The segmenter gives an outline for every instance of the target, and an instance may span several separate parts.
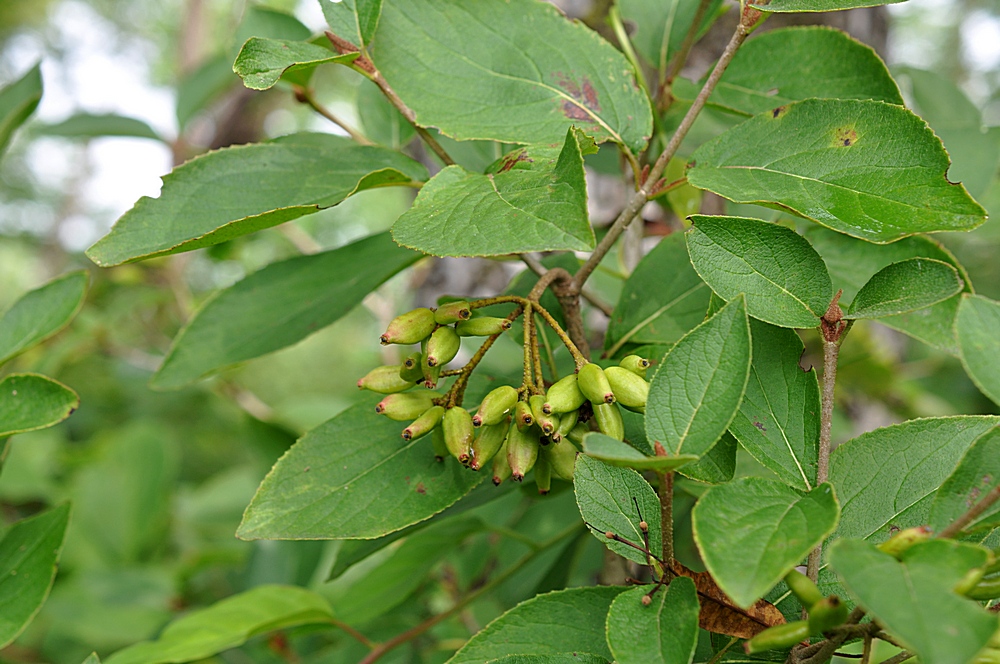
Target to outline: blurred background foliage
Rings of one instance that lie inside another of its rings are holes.
[[[358,542],[241,542],[233,537],[242,512],[268,468],[299,435],[353,403],[356,377],[393,356],[374,341],[394,313],[447,292],[481,296],[502,289],[520,266],[482,261],[426,261],[392,280],[353,313],[294,347],[266,356],[180,392],[153,392],[145,385],[180,327],[209,294],[278,259],[335,247],[388,227],[409,204],[411,192],[389,189],[366,192],[318,214],[206,250],[100,271],[81,254],[141,195],[157,195],[160,174],[203,150],[305,130],[336,130],[282,88],[261,94],[245,90],[230,69],[235,52],[250,34],[299,39],[324,27],[317,0],[280,0],[257,4],[219,0],[5,0],[0,3],[0,85],[14,80],[40,60],[46,90],[38,113],[8,147],[0,164],[0,311],[26,291],[65,271],[85,267],[92,277],[85,308],[67,330],[3,368],[46,372],[80,392],[82,407],[59,427],[11,438],[0,478],[0,528],[69,498],[73,515],[55,588],[36,620],[14,644],[0,652],[0,662],[78,663],[95,648],[101,655],[156,634],[172,616],[266,582],[301,584],[323,592],[343,619],[373,638],[386,638],[453,604],[466,591],[530,550],[525,538],[548,538],[579,518],[568,484],[539,502],[532,486],[505,489],[497,501],[464,501],[466,512],[368,557]],[[874,45],[892,66],[906,97],[941,136],[953,157],[952,180],[962,180],[994,217],[1000,214],[1000,127],[1000,87],[1000,4],[994,0],[914,0],[846,19],[845,28],[887,25]],[[842,353],[835,435],[842,440],[874,427],[919,416],[993,412],[954,358],[876,324],[860,323]],[[539,556],[500,588],[383,661],[441,662],[472,633],[514,603],[548,589],[594,582],[603,562],[601,544],[585,533]],[[413,137],[367,83],[345,68],[320,68],[313,83],[323,104],[380,142],[396,147]],[[358,660],[366,650],[339,631],[304,629],[252,641],[217,658],[224,662],[342,662]],[[1000,299],[1000,220],[992,219],[974,233],[941,238],[965,266],[978,292]],[[639,253],[681,223],[666,203],[646,208],[646,236],[608,258],[593,285],[611,301]],[[610,221],[626,192],[623,182],[606,175],[610,162],[604,152],[594,157],[590,181],[594,220]],[[687,481],[678,496],[680,557],[699,570],[685,515],[700,488]],[[467,144],[448,148],[481,167],[492,160],[492,147]],[[487,358],[497,372],[519,362],[519,350],[512,344]],[[564,2],[565,10],[586,17],[593,9],[587,2]],[[741,455],[739,473],[766,473]],[[599,337],[605,318],[592,311],[591,330]],[[813,337],[803,364],[817,364]],[[668,204],[687,207],[692,201],[676,196]],[[458,538],[464,543],[453,551],[444,545]],[[693,199],[705,209],[720,203]]]

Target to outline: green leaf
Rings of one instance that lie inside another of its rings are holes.
[[[487,256],[536,251],[593,249],[595,239],[589,222],[582,152],[587,148],[587,138],[570,128],[562,146],[535,145],[514,150],[490,166],[485,175],[470,172],[457,165],[447,167],[432,178],[421,190],[412,207],[397,220],[393,227],[393,237],[401,245],[439,256]]]
[[[590,525],[593,534],[612,551],[628,559],[641,564],[648,564],[645,554],[622,543],[606,538],[605,533],[610,532],[639,546],[643,547],[644,539],[639,523],[644,520],[648,523],[649,550],[658,556],[661,548],[661,534],[660,503],[653,489],[635,470],[612,466],[586,455],[578,455],[575,468],[574,483],[577,502],[584,520]]]
[[[176,338],[162,365],[151,381],[151,387],[163,389],[178,388],[214,371],[291,345],[336,321],[360,303],[367,294],[398,272],[421,258],[419,254],[398,247],[390,239],[387,232],[360,240],[336,250],[294,258],[269,265],[209,299]]]
[[[16,522],[0,540],[0,595],[3,599],[4,610],[0,612],[0,649],[14,640],[34,618],[48,595],[57,571],[59,557],[69,516],[69,504],[63,505],[33,517]]]
[[[473,637],[449,660],[446,664],[476,664],[516,654],[551,655],[572,652],[612,659],[605,637],[605,621],[613,599],[627,589],[619,587],[598,586],[567,589],[539,595],[516,606],[495,620]]]
[[[1000,482],[1000,429],[994,428],[984,434],[974,441],[955,469],[938,490],[931,506],[930,517],[930,525],[933,530],[940,531],[961,516],[980,500]],[[1000,505],[996,504],[965,527],[966,531],[973,531],[1000,526]]]
[[[699,457],[692,455],[670,456],[648,456],[630,445],[598,432],[590,432],[583,437],[583,452],[590,456],[613,466],[643,470],[671,471],[693,461],[697,461]]]
[[[962,296],[955,323],[955,329],[958,342],[961,360],[966,372],[980,390],[996,403],[1000,403],[1000,337],[997,332],[1000,328],[1000,303],[981,296],[966,294]]]
[[[609,664],[609,660],[603,657],[598,656],[585,653],[577,653],[573,652],[550,655],[512,655],[495,659],[489,660],[488,664]]]
[[[713,316],[686,335],[664,357],[651,381],[646,411],[646,434],[651,443],[660,442],[671,455],[691,454],[701,456],[708,452],[726,430],[738,410],[748,381],[751,358],[751,339],[744,299],[740,295]]]
[[[9,374],[0,383],[0,438],[7,436],[50,427],[68,418],[79,405],[79,398],[73,390],[50,378],[37,374]]]
[[[428,573],[446,556],[452,554],[455,548],[468,536],[483,529],[484,525],[477,517],[461,517],[440,522],[406,538],[401,544],[390,548],[387,556],[377,552],[371,560],[359,562],[356,573],[349,571],[334,581],[323,586],[322,593],[329,602],[335,615],[346,624],[360,626],[400,605],[423,584]]]
[[[947,263],[931,259],[913,258],[887,266],[874,275],[862,288],[852,302],[844,318],[851,319],[881,318],[925,308],[947,299],[961,292],[965,284],[957,270]]]
[[[460,140],[488,139],[512,143],[543,143],[561,140],[572,125],[601,141],[614,140],[636,153],[643,149],[652,130],[650,103],[634,82],[632,67],[621,53],[581,23],[569,21],[552,5],[534,0],[513,0],[503,3],[470,3],[457,0],[411,0],[405,3],[384,3],[370,50],[373,62],[405,104],[414,111],[418,125],[438,127],[444,134]]]
[[[749,381],[740,409],[729,430],[749,453],[760,463],[774,472],[777,477],[793,488],[805,491],[811,490],[816,484],[817,452],[819,433],[820,398],[816,372],[812,369],[804,371],[799,363],[805,346],[793,330],[773,326],[757,320],[750,320],[753,359]]]
[[[749,3],[749,6],[768,12],[826,12],[899,3],[905,0],[772,0],[768,2],[761,0],[755,3]]]
[[[142,197],[132,209],[119,219],[110,232],[86,252],[96,264],[106,267],[142,259],[187,251],[215,244],[277,225],[337,204],[352,194],[375,187],[410,184],[426,178],[426,168],[401,154],[384,148],[358,145],[347,139],[326,134],[300,133],[265,143],[226,148],[205,154],[188,161],[163,178],[163,187],[159,198]]]
[[[898,88],[885,65],[873,49],[838,30],[823,26],[797,26],[766,31],[757,34],[740,48],[710,97],[709,102],[746,115],[755,115],[782,105],[810,98],[871,99],[899,105],[904,104]]]
[[[88,282],[87,272],[79,271],[61,276],[22,296],[0,317],[0,364],[53,335],[64,327],[76,314],[82,305]]]
[[[651,65],[665,76],[668,66],[676,54],[695,19],[698,9],[698,3],[686,2],[682,0],[620,0],[618,4],[623,18],[627,20],[634,27],[629,36],[636,50],[643,55]],[[723,9],[723,0],[711,0],[705,10],[701,24],[697,33],[699,37],[704,34]]]
[[[694,534],[706,565],[721,588],[737,605],[746,608],[762,597],[836,528],[840,510],[831,485],[825,482],[805,495],[777,481],[753,477],[745,477],[709,489],[695,505],[692,516]]]
[[[950,161],[939,140],[922,119],[904,108],[878,101],[811,99],[777,108],[749,119],[701,146],[689,160],[688,179],[693,186],[708,189],[738,203],[761,203],[785,209],[840,232],[876,243],[890,242],[915,233],[951,230],[971,230],[984,222],[985,212],[960,185],[952,185],[945,176]]]
[[[876,543],[886,540],[896,530],[928,523],[930,507],[936,492],[973,442],[988,430],[1000,423],[1000,418],[985,416],[956,416],[952,417],[917,419],[865,433],[837,447],[831,454],[830,481],[835,487],[842,509],[837,538],[869,539]]]
[[[0,89],[0,154],[1,156],[12,135],[32,114],[37,107],[41,99],[43,88],[39,62],[19,79]]]
[[[86,140],[103,137],[122,137],[145,138],[164,141],[145,121],[113,113],[103,114],[77,113],[59,123],[41,126],[35,132],[41,135],[54,136]]]
[[[609,321],[605,342],[608,356],[614,356],[625,343],[655,344],[673,344],[704,319],[711,291],[692,268],[682,234],[674,233],[664,238],[641,260],[625,283],[619,300]]]
[[[306,42],[255,37],[251,37],[242,47],[232,67],[233,72],[240,76],[248,89],[263,90],[273,87],[285,73],[311,69],[321,64],[328,63],[348,64],[358,57],[358,53],[339,55],[326,48]]]
[[[687,464],[678,470],[679,474],[694,480],[710,484],[719,484],[732,480],[735,473],[738,444],[736,439],[727,431],[697,462]]]
[[[200,660],[242,644],[254,636],[285,628],[314,623],[328,623],[333,617],[325,600],[315,592],[295,586],[263,585],[223,600],[207,608],[194,611],[169,624],[156,640],[139,643],[117,652],[105,660],[105,664],[162,664]]]
[[[916,545],[904,553],[901,562],[867,543],[851,540],[841,540],[832,545],[829,555],[830,562],[851,594],[926,664],[964,664],[969,663],[997,629],[997,619],[972,600],[957,595],[952,589],[962,576],[955,577],[955,571],[961,568],[970,569],[971,553],[978,551],[980,564],[985,564],[986,551],[977,547],[946,540],[938,540]]]
[[[729,301],[741,293],[745,295],[748,315],[782,327],[811,328],[819,325],[819,318],[826,311],[832,296],[832,284],[823,260],[805,238],[789,228],[751,218],[693,215],[691,219],[693,227],[687,234],[687,244],[692,264],[702,278],[724,300]]]
[[[404,425],[373,413],[378,397],[368,397],[306,434],[277,462],[261,485],[243,517],[236,536],[245,539],[366,539],[378,537],[433,516],[461,498],[486,477],[481,473],[473,473],[449,459],[437,463],[428,437],[405,442],[400,438]]]
[[[408,144],[415,135],[415,129],[389,102],[379,88],[372,82],[365,80],[360,85],[358,89],[357,107],[360,122],[366,137],[379,144],[391,148],[398,149]],[[457,159],[457,155],[451,155]]]
[[[965,282],[965,290],[971,290],[963,270],[952,255],[937,242],[926,236],[912,236],[887,245],[876,245],[814,225],[808,225],[805,235],[824,259],[835,283],[844,291],[841,304],[852,301],[863,286],[876,272],[892,263],[916,257],[928,258],[949,263],[955,267]],[[879,322],[953,355],[959,354],[953,327],[961,297],[957,295],[930,307],[909,313],[883,318]]]
[[[650,606],[644,606],[641,600],[649,591],[649,587],[638,587],[618,595],[612,604],[607,617],[607,638],[609,646],[618,664],[690,664],[698,641],[699,602],[694,582],[687,577],[676,577],[667,587],[654,595]]]
[[[96,653],[93,653],[87,657],[82,664],[101,664],[99,659]]]

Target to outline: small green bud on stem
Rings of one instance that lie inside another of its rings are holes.
[[[505,442],[508,430],[508,424],[505,419],[503,422],[482,426],[477,432],[471,447],[471,457],[468,467],[477,472],[488,463],[498,452]]]
[[[774,626],[763,631],[744,643],[744,649],[747,654],[754,654],[774,649],[784,649],[792,647],[808,638],[810,634],[808,621],[796,621],[790,623]]]
[[[583,395],[594,404],[612,404],[616,399],[604,370],[595,363],[586,363],[578,370],[578,386]]]
[[[471,318],[471,310],[467,301],[454,301],[440,305],[434,313],[434,319],[437,324],[442,325],[447,325],[461,321],[465,321]]]
[[[471,448],[474,436],[471,416],[466,410],[460,407],[454,407],[446,410],[443,417],[443,423],[445,442],[449,451],[463,466],[469,462],[471,455]]]
[[[426,358],[426,362],[429,367],[444,366],[456,356],[460,348],[460,338],[452,327],[439,327],[433,333],[427,343]]]
[[[486,395],[472,421],[475,427],[486,425],[494,425],[506,420],[507,415],[518,403],[518,390],[511,386],[504,385],[496,388]]]
[[[545,414],[559,414],[577,410],[586,400],[578,385],[578,375],[570,374],[555,382],[547,391],[542,409]]]
[[[619,366],[634,373],[645,380],[646,377],[647,370],[650,366],[649,360],[640,357],[636,355],[628,355],[620,361]]]
[[[597,422],[599,431],[617,440],[624,441],[624,424],[622,416],[617,404],[613,403],[600,403],[598,404],[593,404],[594,415]]]
[[[507,440],[507,458],[514,480],[520,482],[523,478],[534,466],[538,456],[539,445],[538,438],[538,429],[534,427],[522,430],[513,425],[509,430]]]
[[[407,356],[400,367],[399,374],[404,381],[417,382],[423,380],[423,375],[421,366],[422,354],[418,351]]]
[[[512,472],[508,460],[506,441],[494,457],[492,469],[493,476],[492,480],[495,486],[499,486],[502,482],[511,477]]]
[[[540,495],[545,495],[549,493],[551,489],[552,468],[545,456],[543,455],[538,457],[534,467],[535,473],[535,481]]]
[[[1000,576],[986,578],[982,580],[974,587],[964,593],[966,596],[979,601],[994,599],[1000,597]]]
[[[525,401],[520,401],[515,405],[514,421],[518,428],[523,429],[530,427],[534,424],[534,418],[529,403]]]
[[[401,365],[386,365],[377,367],[356,382],[359,389],[367,389],[374,392],[385,394],[391,394],[401,392],[413,386],[416,382],[403,379],[400,375]]]
[[[930,529],[926,526],[919,526],[904,529],[899,531],[888,540],[878,545],[877,548],[882,551],[899,559],[903,553],[915,544],[929,540],[932,534]]]
[[[813,581],[797,570],[793,569],[784,577],[784,580],[792,592],[800,602],[807,610],[811,610],[812,606],[823,599],[823,596],[819,589]]]
[[[432,406],[402,431],[402,438],[407,441],[414,440],[423,436],[433,430],[441,421],[445,409],[441,406]]]
[[[645,379],[626,369],[619,367],[610,367],[605,370],[605,374],[618,403],[622,406],[635,412],[644,413],[649,391],[649,384]]]
[[[416,308],[393,319],[380,339],[381,344],[411,344],[418,343],[433,333],[435,325],[434,312],[427,308]]]
[[[560,442],[562,443],[550,445],[542,449],[541,453],[547,460],[551,467],[552,475],[562,480],[572,481],[574,473],[577,450],[572,444],[567,441]]]
[[[375,407],[375,412],[386,416],[390,419],[397,421],[409,421],[419,417],[434,406],[433,399],[441,395],[433,392],[414,392],[412,393],[403,393],[391,394],[382,399]]]
[[[847,605],[835,595],[830,595],[814,603],[808,611],[808,622],[810,633],[819,634],[826,632],[842,624],[847,620],[849,611]]]
[[[499,334],[510,329],[512,325],[511,321],[505,318],[491,317],[482,316],[458,322],[456,326],[456,332],[460,337],[475,336],[490,336]]]

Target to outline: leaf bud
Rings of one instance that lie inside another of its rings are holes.
[[[830,595],[813,604],[808,611],[808,621],[810,634],[822,634],[844,623],[848,617],[848,606],[835,595]]]
[[[434,313],[434,319],[437,324],[442,325],[447,325],[461,321],[465,321],[471,318],[471,310],[467,301],[462,300],[445,303],[439,306]]]
[[[570,374],[555,382],[547,391],[542,408],[545,414],[559,414],[577,410],[586,400],[578,385],[578,375]]]
[[[507,442],[507,459],[511,469],[513,480],[520,482],[523,478],[534,466],[538,456],[539,445],[537,428],[532,427],[522,431],[515,426],[511,426],[508,433]]]
[[[505,318],[482,316],[458,322],[456,326],[456,332],[460,337],[475,336],[490,336],[499,334],[510,329],[512,325],[511,321]]]
[[[442,406],[432,406],[421,415],[402,431],[402,438],[406,441],[415,440],[425,435],[437,427],[443,417],[444,409]]]
[[[578,385],[580,390],[586,398],[594,404],[610,404],[615,401],[615,397],[604,371],[601,367],[594,363],[586,363],[578,372]]]
[[[511,476],[512,471],[508,461],[507,452],[507,445],[505,441],[493,459],[493,464],[492,468],[493,476],[492,480],[495,486],[499,486],[504,481]]]
[[[558,444],[550,445],[542,449],[541,453],[544,455],[551,467],[552,475],[557,478],[569,481],[573,480],[577,450],[571,443],[565,441]]]
[[[898,559],[899,559],[904,552],[914,545],[921,542],[931,539],[931,530],[926,526],[919,526],[900,530],[893,535],[890,539],[876,546],[878,549]]]
[[[535,473],[535,482],[540,495],[545,495],[549,493],[551,489],[552,468],[544,456],[539,456],[534,467]]]
[[[518,392],[516,388],[507,385],[503,385],[489,392],[484,398],[477,412],[473,418],[473,425],[477,427],[485,425],[493,425],[505,421],[507,415],[516,405],[518,401]]]
[[[810,634],[808,621],[801,620],[771,627],[763,631],[744,643],[744,649],[747,654],[754,654],[774,649],[784,649],[792,647],[808,638]]]
[[[529,403],[526,401],[520,401],[515,405],[514,421],[518,428],[523,429],[530,427],[534,424],[534,418]]]
[[[452,327],[439,327],[432,334],[427,344],[426,357],[426,364],[431,367],[447,365],[458,353],[460,346],[460,338]]]
[[[504,443],[508,432],[508,422],[503,422],[490,425],[484,425],[477,431],[471,447],[471,458],[468,466],[474,471],[478,471],[488,463],[498,452]]]
[[[811,610],[812,606],[823,599],[823,596],[816,584],[805,575],[793,568],[784,578],[784,580],[793,594],[807,610]]]
[[[441,395],[433,392],[413,392],[392,394],[383,398],[375,407],[375,412],[386,416],[390,419],[397,421],[409,421],[419,417],[434,406],[433,399]]]
[[[646,378],[647,370],[650,366],[649,360],[636,355],[628,355],[620,361],[619,366],[634,373],[644,379]]]
[[[645,379],[630,371],[620,367],[610,367],[605,370],[605,374],[618,403],[622,406],[635,412],[644,413],[649,391],[649,384]]]
[[[435,325],[434,312],[427,308],[418,308],[400,315],[391,321],[385,333],[381,336],[380,341],[382,345],[393,344],[411,344],[418,343],[433,333]]]
[[[462,407],[454,407],[446,410],[443,416],[443,426],[446,445],[451,455],[464,465],[469,462],[474,433],[470,414]]]
[[[617,404],[611,403],[601,403],[599,404],[593,404],[594,413],[598,426],[599,431],[617,440],[624,441],[624,424],[622,416]]]
[[[413,386],[416,382],[404,380],[400,375],[401,365],[386,365],[377,367],[356,382],[359,389],[367,389],[374,392],[385,394],[391,394],[401,392]]]
[[[421,381],[423,377],[421,366],[422,354],[417,351],[407,356],[400,367],[399,374],[402,379],[407,381],[416,382]]]

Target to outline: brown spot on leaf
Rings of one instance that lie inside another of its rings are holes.
[[[426,494],[426,489],[423,483],[421,482],[419,483],[418,483],[415,489],[417,493],[422,495]]]
[[[849,127],[843,127],[835,130],[834,147],[849,147],[853,145],[857,142],[858,136],[855,130]]]
[[[778,118],[784,115],[787,111],[787,106],[783,105],[777,107],[772,110],[772,118]]]
[[[781,612],[773,605],[763,600],[759,600],[747,609],[740,608],[722,591],[708,572],[696,573],[675,561],[671,571],[676,575],[691,578],[695,584],[700,605],[699,626],[709,631],[745,639],[751,638],[763,630],[786,622]]]
[[[592,113],[599,113],[601,109],[597,92],[589,78],[584,75],[579,82],[570,76],[562,73],[556,73],[554,77],[557,85],[570,96],[573,100],[563,100],[561,105],[563,113],[567,118],[584,121],[593,119]]]
[[[759,422],[756,417],[755,419],[754,417],[753,426],[757,428],[762,432],[766,432],[767,430],[763,423]]]
[[[505,155],[501,160],[496,172],[501,173],[506,172],[514,168],[517,163],[522,162],[533,162],[533,160],[529,158],[525,150],[523,149]]]

